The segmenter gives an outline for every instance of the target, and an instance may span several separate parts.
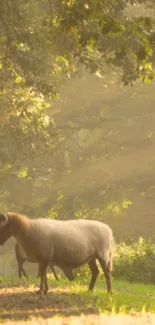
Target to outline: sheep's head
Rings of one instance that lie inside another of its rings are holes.
[[[71,268],[63,266],[62,269],[65,275],[68,279],[69,281],[73,281],[75,278],[73,271]]]
[[[10,236],[10,230],[8,216],[6,214],[2,214],[1,212],[0,217],[0,245],[4,245],[3,244]]]

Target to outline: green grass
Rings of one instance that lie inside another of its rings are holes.
[[[85,305],[94,306],[94,301],[96,301],[96,305],[99,312],[108,312],[118,313],[122,312],[127,313],[132,313],[133,311],[142,312],[150,312],[155,313],[155,287],[152,285],[136,284],[125,281],[118,281],[114,280],[113,283],[113,294],[106,294],[106,287],[104,281],[98,281],[93,293],[87,291],[88,284],[86,285],[86,281],[78,281],[74,284],[70,285],[70,291],[76,294],[80,294],[84,301]],[[62,288],[66,286],[66,282],[60,285]]]
[[[52,279],[49,279],[50,290],[47,297],[39,297],[34,293],[39,284],[39,279],[35,278],[18,280],[19,279],[14,279],[0,278],[0,293],[2,304],[4,308],[0,307],[0,318],[5,318],[9,317],[17,319],[20,318],[19,312],[22,307],[22,317],[28,318],[39,315],[39,316],[44,317],[49,315],[53,317],[58,315],[62,317],[73,315],[107,313],[105,314],[122,313],[132,314],[134,312],[150,312],[155,313],[155,289],[153,285],[136,284],[123,281],[119,281],[113,280],[113,294],[107,294],[106,291],[105,281],[99,279],[97,282],[93,293],[87,291],[89,280],[79,280],[72,282],[62,279],[58,282]]]

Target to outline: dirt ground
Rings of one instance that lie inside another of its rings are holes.
[[[28,288],[21,286],[12,286],[8,287],[0,288],[0,321],[5,321],[20,322],[21,325],[24,320],[28,325],[28,321],[32,319],[36,319],[35,324],[38,318],[42,318],[46,319],[59,316],[64,317],[62,318],[84,314],[88,315],[93,313],[96,314],[98,313],[97,308],[95,304],[95,298],[93,305],[85,305],[83,298],[80,294],[70,293],[67,288],[53,288],[51,293],[51,289],[46,297],[46,295],[37,295],[36,292],[37,287],[33,286]],[[49,324],[45,320],[40,323],[45,324]]]

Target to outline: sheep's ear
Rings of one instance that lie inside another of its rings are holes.
[[[0,217],[0,229],[4,227],[8,222],[8,218],[6,214],[2,214],[1,212]]]

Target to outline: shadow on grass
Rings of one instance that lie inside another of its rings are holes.
[[[7,288],[0,289],[0,319],[19,320],[24,320],[28,319],[32,317],[41,317],[45,318],[52,317],[57,315],[66,316],[85,314],[98,314],[98,312],[96,304],[97,300],[97,296],[90,296],[86,298],[85,296],[77,293],[65,292],[63,288],[61,289],[54,289],[50,290],[47,296],[44,295],[40,296],[36,294],[35,289],[31,289],[13,287],[5,289]]]
[[[15,321],[26,320],[40,317],[46,319],[50,317],[59,316],[63,317],[95,314],[99,314],[99,311],[109,312],[113,311],[118,312],[123,311],[129,313],[134,311],[139,312],[145,307],[146,311],[155,312],[155,294],[153,286],[148,286],[135,284],[131,284],[127,282],[120,282],[114,281],[114,290],[112,295],[107,295],[105,282],[101,281],[96,285],[93,293],[88,292],[88,281],[77,281],[74,283],[69,283],[67,280],[58,282],[54,280],[53,281],[49,280],[49,285],[50,289],[47,296],[45,295],[40,296],[36,294],[36,290],[38,290],[40,279],[31,279],[27,280],[17,280],[19,279],[12,280],[4,279],[0,283],[0,321],[7,320],[7,319]]]

